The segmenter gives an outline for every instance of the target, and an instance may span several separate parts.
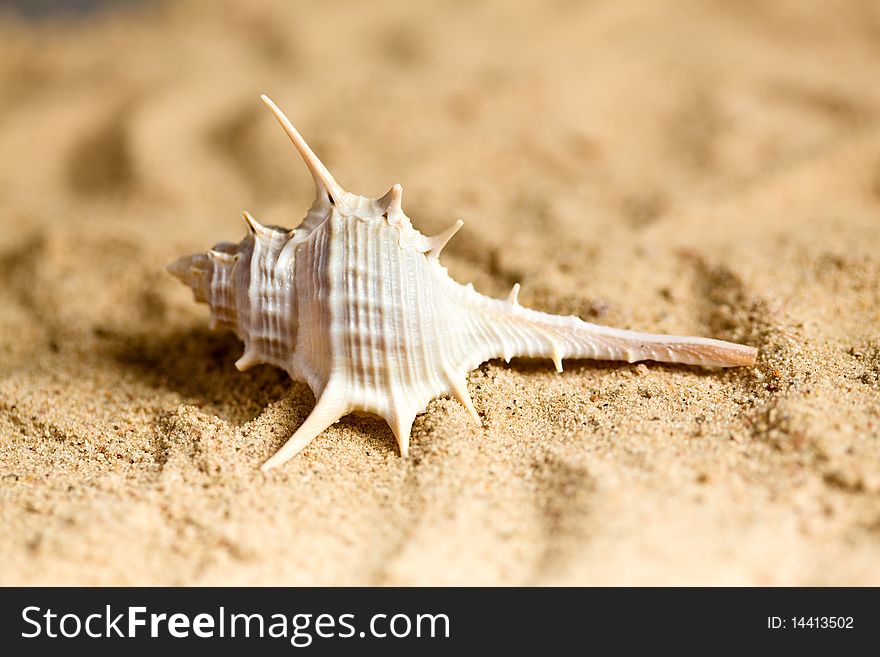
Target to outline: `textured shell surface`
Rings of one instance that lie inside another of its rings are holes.
[[[591,324],[574,317],[556,316],[528,309],[517,303],[518,284],[507,299],[491,299],[453,280],[439,261],[440,251],[462,224],[461,220],[439,235],[427,238],[415,229],[401,207],[402,188],[397,184],[382,198],[363,197],[343,190],[277,106],[262,96],[310,169],[316,185],[316,200],[299,226],[293,230],[262,225],[245,211],[248,233],[240,243],[221,242],[203,254],[184,257],[168,265],[169,271],[192,289],[196,300],[210,305],[213,326],[233,330],[246,346],[236,366],[240,371],[265,362],[283,369],[294,379],[308,383],[317,401],[313,411],[283,447],[262,466],[265,470],[285,463],[341,417],[356,410],[375,414],[388,421],[403,456],[408,453],[410,430],[415,417],[434,397],[451,392],[479,424],[480,418],[467,392],[466,374],[485,360],[521,356],[551,358],[560,372],[564,357],[629,361],[650,360],[718,367],[754,365],[756,348],[708,338],[648,334]]]

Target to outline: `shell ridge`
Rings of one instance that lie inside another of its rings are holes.
[[[324,309],[328,302],[326,297],[331,293],[321,273],[326,273],[325,261],[328,248],[327,230],[325,226],[313,232],[297,251],[303,251],[295,261],[295,290],[299,315],[299,331],[290,366],[296,370],[317,396],[324,390],[330,377],[331,364],[326,362],[325,354],[329,353],[330,332],[325,325],[328,318]]]

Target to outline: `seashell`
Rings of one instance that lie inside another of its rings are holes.
[[[401,455],[407,456],[412,422],[433,398],[451,391],[478,424],[481,420],[467,390],[466,374],[487,359],[521,357],[549,357],[561,373],[564,358],[636,361],[645,360],[719,367],[754,365],[757,349],[715,339],[649,334],[591,324],[573,316],[550,315],[520,306],[517,299],[520,286],[515,285],[506,299],[491,299],[452,279],[438,259],[443,248],[464,223],[460,220],[438,235],[427,237],[414,228],[401,206],[402,188],[397,183],[382,198],[370,198],[347,192],[337,182],[280,109],[267,96],[262,96],[306,163],[314,179],[317,195],[303,222],[293,230],[263,225],[246,212],[242,213],[249,231],[239,244],[220,242],[205,253],[181,258],[168,266],[169,271],[192,289],[196,300],[210,305],[213,326],[233,330],[246,346],[235,366],[242,371],[264,362],[285,369],[292,379],[308,383],[317,401],[310,415],[281,448],[261,466],[263,471],[283,464],[344,415],[353,412],[368,412],[384,418],[393,430]]]

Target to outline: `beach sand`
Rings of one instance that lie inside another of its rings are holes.
[[[870,2],[486,2],[373,3],[187,2],[110,11],[86,18],[27,22],[7,12],[0,25],[0,584],[281,585],[634,585],[880,585],[880,7]],[[499,298],[519,281],[523,305],[625,328],[716,337],[759,347],[757,367],[716,372],[683,366],[568,361],[560,375],[549,361],[491,361],[469,374],[468,387],[485,426],[477,427],[455,399],[439,397],[415,421],[410,459],[401,458],[383,421],[347,416],[284,467],[265,475],[256,468],[301,424],[315,401],[309,389],[269,366],[236,372],[241,346],[234,336],[208,330],[208,310],[163,269],[173,258],[244,236],[243,208],[268,225],[296,226],[313,199],[311,177],[258,95],[264,91],[278,101],[345,188],[379,196],[397,181],[404,186],[404,209],[427,235],[466,220],[442,256],[453,277]]]

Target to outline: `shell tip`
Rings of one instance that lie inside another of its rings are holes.
[[[482,426],[482,421],[475,407],[468,391],[466,377],[464,376],[459,377],[447,374],[447,379],[454,397],[464,406],[477,425]]]
[[[174,260],[166,265],[166,271],[186,284],[190,276],[191,268],[191,257],[187,256]]]
[[[401,457],[407,458],[409,450],[411,430],[415,418],[414,414],[405,413],[395,414],[385,418],[391,428],[397,443]]]
[[[253,217],[247,210],[242,212],[242,216],[251,234],[257,236],[265,236],[268,230]]]
[[[261,364],[261,362],[254,352],[246,349],[244,353],[234,364],[239,371],[245,371],[257,365]]]
[[[427,250],[431,258],[435,259],[439,258],[440,253],[445,246],[463,225],[464,221],[460,219],[446,230],[439,234],[431,237],[427,239]]]
[[[520,290],[520,283],[515,283],[512,288],[508,296],[507,300],[511,306],[518,306],[518,297]]]
[[[390,221],[398,221],[401,217],[402,213],[402,198],[403,188],[399,183],[395,183],[391,188],[379,201],[380,205]]]

